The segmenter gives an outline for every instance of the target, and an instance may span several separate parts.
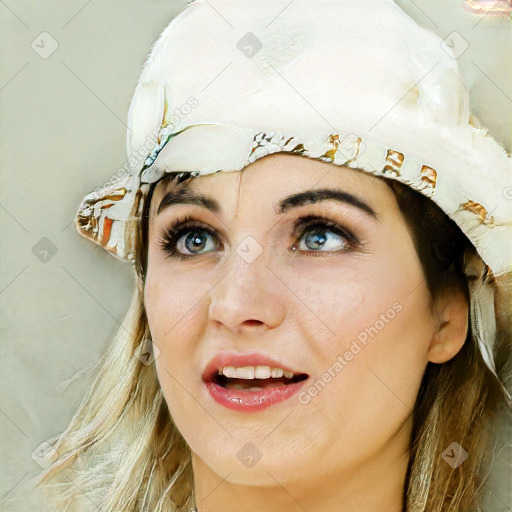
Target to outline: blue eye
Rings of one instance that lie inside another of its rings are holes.
[[[314,229],[310,228],[305,230],[306,237],[305,235],[304,242],[305,248],[298,247],[300,250],[307,250],[318,251],[321,249],[326,249],[323,252],[333,251],[338,249],[346,247],[349,243],[346,236],[339,234],[332,230],[320,226]],[[327,232],[332,235],[328,237]],[[335,237],[332,236],[334,233]],[[337,236],[338,242],[336,239]]]
[[[307,254],[340,252],[352,250],[359,242],[349,231],[330,219],[315,215],[309,215],[298,219],[294,227],[294,237],[299,243],[292,246],[290,250],[295,251],[299,250]],[[170,257],[180,260],[188,259],[203,255],[215,250],[217,244],[221,243],[219,237],[213,229],[194,222],[190,216],[175,220],[171,227],[165,229],[163,234],[159,241],[159,245]],[[300,242],[304,239],[304,243]]]
[[[208,243],[207,237],[211,235],[203,229],[195,229],[195,227],[193,231],[186,231],[190,234],[183,239],[183,236],[179,237],[176,245],[178,250],[183,253],[183,249],[185,249],[193,254],[196,252],[202,252],[203,248],[213,245]]]
[[[159,246],[171,257],[178,259],[187,259],[194,256],[203,254],[212,250],[212,243],[208,243],[208,236],[216,242],[219,242],[219,238],[211,229],[198,224],[188,224],[192,219],[188,215],[187,217],[179,219],[170,227],[165,229],[163,236],[159,239]],[[210,250],[204,251],[205,247]]]
[[[352,249],[358,244],[358,240],[349,231],[330,219],[319,216],[311,215],[300,218],[295,230],[299,232],[297,235],[299,242],[304,238],[304,243],[298,246],[293,246],[292,250],[300,250],[320,253],[347,251]]]

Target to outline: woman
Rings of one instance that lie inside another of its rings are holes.
[[[221,0],[213,7],[205,0],[196,0],[174,19],[157,41],[141,75],[129,112],[128,151],[130,170],[85,197],[75,218],[78,231],[120,259],[132,262],[137,285],[132,304],[91,389],[68,427],[54,444],[55,460],[42,477],[62,510],[241,511],[480,511],[483,487],[498,450],[498,417],[510,415],[510,256],[511,214],[507,194],[512,168],[510,158],[469,113],[468,96],[453,56],[435,35],[419,27],[390,0],[297,0],[290,4]]]

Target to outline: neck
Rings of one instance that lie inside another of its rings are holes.
[[[192,460],[194,473],[196,506],[198,512],[252,512],[256,511],[277,512],[284,510],[288,512],[324,512],[328,510],[339,512],[352,512],[356,510],[370,510],[374,512],[402,512],[404,508],[403,498],[409,457],[409,444],[411,432],[411,417],[397,434],[375,457],[362,463],[357,467],[344,468],[335,474],[326,474],[319,471],[314,474],[310,471],[303,473],[291,471],[290,479],[285,482],[276,480],[268,471],[268,485],[244,485],[233,482],[233,473],[227,471],[225,476],[219,476],[192,451]]]

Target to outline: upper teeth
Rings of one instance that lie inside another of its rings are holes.
[[[285,377],[289,379],[293,378],[293,372],[287,371],[280,368],[272,368],[268,366],[250,366],[240,367],[226,366],[218,370],[218,375],[223,375],[229,378],[254,379],[276,378]]]

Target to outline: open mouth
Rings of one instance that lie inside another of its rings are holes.
[[[203,372],[202,379],[211,398],[219,404],[227,408],[240,412],[249,413],[261,411],[273,405],[289,399],[305,384],[305,380],[310,378],[307,373],[293,369],[292,364],[285,364],[265,354],[225,354],[221,353],[210,361]]]
[[[231,389],[249,391],[258,391],[270,388],[281,387],[302,381],[308,378],[308,374],[301,373],[294,375],[290,378],[284,377],[275,378],[271,377],[267,378],[246,378],[231,378],[224,375],[217,374],[213,376],[213,382],[226,389]]]

